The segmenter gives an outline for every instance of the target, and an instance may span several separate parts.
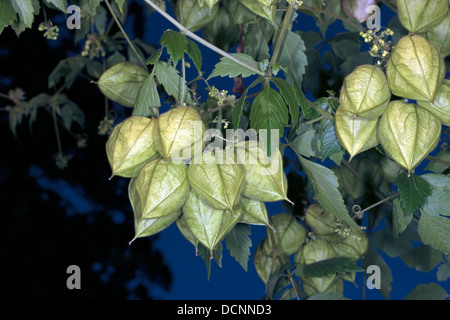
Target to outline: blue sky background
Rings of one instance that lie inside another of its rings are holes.
[[[152,292],[164,299],[259,299],[264,296],[265,286],[258,276],[254,267],[253,260],[254,253],[260,241],[266,237],[266,231],[265,227],[252,226],[251,231],[252,248],[247,273],[230,255],[224,245],[222,269],[213,261],[209,281],[207,276],[205,264],[201,257],[195,255],[195,249],[181,234],[174,223],[167,229],[160,233],[157,240],[157,246],[163,253],[164,259],[168,262],[173,278],[173,282],[170,292],[166,292],[157,287]],[[419,272],[406,266],[400,258],[391,258],[383,254],[383,257],[391,269],[394,280],[392,284],[393,289],[390,296],[391,299],[402,299],[420,283],[436,282],[436,268],[428,273]],[[177,29],[157,13],[153,13],[147,21],[146,30],[151,30],[148,39],[150,43],[158,43],[159,38],[166,29]],[[362,295],[363,277],[362,273],[358,273],[356,279],[357,288],[353,283],[345,282],[344,296],[353,299],[361,299]],[[203,55],[203,68],[207,75],[212,71],[214,64],[220,60],[217,54],[199,45]],[[297,20],[294,26],[295,30],[309,31],[310,30],[319,31],[313,18],[302,14]],[[330,26],[327,32],[327,38],[331,38],[337,33],[345,31],[339,20]],[[384,6],[381,13],[381,26],[386,26],[395,14]],[[222,79],[215,78],[213,83],[219,88],[231,89],[233,84],[231,79],[226,78]],[[281,203],[267,203],[267,209],[271,215],[284,212]],[[366,299],[385,299],[378,291],[366,289]],[[450,291],[449,281],[438,284]],[[324,46],[323,50],[327,50],[330,46]]]

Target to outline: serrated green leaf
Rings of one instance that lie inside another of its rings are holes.
[[[248,263],[250,254],[250,248],[252,244],[250,236],[251,232],[250,225],[239,223],[225,236],[225,242],[227,247],[230,252],[231,256],[235,257],[236,261],[241,265],[246,272],[247,272]]]
[[[409,176],[404,172],[398,176],[397,181],[398,188],[400,192],[400,196],[401,204],[403,208],[408,215],[425,203],[426,199],[431,193],[431,188],[428,182],[419,176],[412,174],[408,177]]]
[[[343,150],[340,144],[336,134],[335,124],[334,121],[327,120],[325,124],[324,128],[319,140],[319,148],[321,152],[321,156],[322,162],[327,158],[334,154],[339,152]]]
[[[443,300],[448,299],[449,295],[444,288],[435,283],[430,283],[428,284],[420,284],[405,297],[404,300]]]
[[[286,80],[279,78],[272,78],[271,81],[277,86],[280,91],[281,94],[285,100],[287,105],[288,105],[292,121],[293,126],[294,125],[298,122],[300,108],[299,110],[299,104],[296,97],[295,92],[292,87]]]
[[[395,238],[397,238],[399,234],[403,232],[407,227],[411,221],[413,216],[413,212],[412,211],[408,213],[403,209],[400,199],[395,199],[393,202],[393,213],[392,211],[393,217],[392,216],[393,222],[393,234]]]
[[[45,0],[45,2],[53,4],[56,8],[65,13],[66,13],[67,7],[67,0]]]
[[[146,64],[149,65],[156,65],[160,58],[162,53],[162,49],[158,49],[146,60]],[[117,51],[116,52],[117,54]]]
[[[152,72],[143,83],[140,89],[136,100],[136,104],[132,114],[134,116],[139,116],[154,117],[155,113],[151,107],[159,107],[161,106],[159,94],[156,85],[153,72]]]
[[[178,32],[168,29],[163,34],[160,40],[160,44],[166,48],[172,60],[175,67],[176,67],[179,61],[187,50],[187,42],[186,37],[182,34]]]
[[[192,40],[188,38],[186,38],[187,42],[187,48],[186,52],[193,62],[196,67],[199,74],[201,73],[202,63],[202,55],[200,50],[196,43]]]
[[[295,139],[290,142],[290,144],[294,149],[298,153],[305,157],[320,157],[319,144],[318,146],[319,136],[315,129],[311,126],[310,130],[305,131],[298,135]]]
[[[434,188],[431,193],[426,200],[426,204],[423,206],[423,210],[426,210],[427,214],[438,216],[441,215],[450,216],[450,188],[446,187]]]
[[[211,264],[212,260],[216,261],[220,268],[221,264],[223,247],[221,242],[219,242],[212,252],[212,254],[210,250],[200,243],[199,245],[198,252],[204,261],[206,266],[208,279],[209,281],[211,270]]]
[[[167,94],[173,97],[178,101],[181,101],[182,94],[182,90],[183,78],[179,74],[178,70],[173,67],[167,63],[159,60],[155,67],[155,75],[160,84],[163,85],[165,90]],[[189,88],[187,86],[186,81],[184,81],[185,86],[184,95],[184,101],[189,104],[193,104],[194,103],[189,92]]]
[[[430,174],[425,174],[421,176],[424,179],[428,182],[435,188],[439,188],[441,187],[446,188],[450,188],[450,177],[442,174],[436,174],[428,173]]]
[[[430,271],[436,267],[439,263],[443,262],[442,255],[440,252],[427,245],[422,245],[409,251],[401,255],[401,259],[411,268],[415,268],[416,270],[421,271],[426,273]]]
[[[299,34],[295,33],[291,31],[287,31],[283,44],[280,50],[281,50],[278,62],[281,66],[287,68],[289,72],[289,76],[294,83],[300,88],[301,88],[303,77],[304,72],[305,74],[305,68],[308,63],[306,55],[304,52],[306,49],[304,42]]]
[[[439,162],[438,159],[439,160],[444,160],[442,161],[450,162],[450,151],[448,150],[444,150],[440,152],[438,152],[440,153],[434,157],[438,160],[436,161],[430,160],[429,164],[425,167],[425,170],[429,170],[434,172],[438,174],[442,173],[449,167],[447,164]]]
[[[239,129],[240,121],[242,114],[243,109],[248,91],[259,83],[263,81],[262,77],[257,79],[250,85],[247,88],[242,94],[241,96],[235,105],[233,110],[232,119],[233,127],[235,130]]]
[[[388,265],[372,244],[369,241],[369,247],[364,259],[362,261],[363,268],[366,269],[371,265],[377,265],[380,269],[381,274],[380,275],[381,282],[379,290],[385,299],[389,299],[389,295],[392,290],[391,282],[393,281],[393,278],[391,270]]]
[[[450,277],[450,265],[443,263],[438,268],[436,275],[438,281],[447,281]]]
[[[328,275],[333,275],[337,273],[342,273],[360,271],[364,270],[355,263],[352,259],[345,257],[336,257],[316,262],[300,267],[300,269],[295,272],[303,277],[322,277]]]
[[[0,0],[0,6],[3,10],[0,10],[0,36],[4,28],[5,28],[13,23],[15,19],[15,12],[9,0]]]
[[[257,131],[262,130],[267,130],[267,149],[270,153],[271,147],[272,135],[272,130],[279,130],[279,137],[283,136],[284,129],[284,125],[287,124],[289,119],[288,112],[285,102],[281,95],[276,91],[268,86],[266,86],[258,95],[254,100],[251,108],[250,117],[250,121],[251,127]]]
[[[23,22],[26,27],[31,28],[32,24],[34,20],[34,9],[33,4],[31,0],[23,0],[19,1],[12,1],[10,2],[15,12],[19,15],[21,22]]]
[[[332,170],[328,168],[308,160],[300,156],[299,159],[305,173],[310,181],[318,201],[326,211],[333,214],[343,222],[350,225],[354,234],[358,234],[362,232],[359,227],[350,216],[344,202],[343,198],[338,189],[339,183],[337,178]]]
[[[234,78],[240,75],[245,78],[257,74],[253,71],[243,67],[235,62],[226,57],[222,57],[218,63],[216,64],[214,69],[210,75],[207,80],[217,76]],[[259,70],[258,64],[251,56],[241,53],[232,53],[231,55],[236,58],[244,62],[254,68]]]
[[[433,215],[434,214],[427,214],[426,208],[423,209],[425,210],[421,210],[421,216],[419,220],[418,227],[418,233],[423,243],[428,244],[435,249],[448,254],[450,253],[450,219],[446,217]]]

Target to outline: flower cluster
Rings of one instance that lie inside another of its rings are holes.
[[[103,39],[104,38],[99,35],[93,33],[88,35],[85,44],[84,49],[81,53],[82,56],[87,56],[91,59],[94,59],[99,57],[103,57],[105,56],[104,43]]]
[[[366,32],[360,32],[360,36],[363,38],[365,43],[371,43],[372,46],[369,52],[372,56],[381,59],[377,64],[382,64],[382,60],[386,60],[389,56],[392,49],[392,41],[387,41],[388,37],[393,35],[395,32],[388,28],[380,33],[378,33],[382,30],[378,29],[371,29]]]
[[[53,26],[51,21],[50,20],[47,22],[43,22],[39,24],[38,30],[42,32],[42,31],[46,31],[44,33],[44,37],[50,40],[57,40],[59,33],[59,29],[57,25]]]

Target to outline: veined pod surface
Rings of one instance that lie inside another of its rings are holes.
[[[179,209],[172,213],[156,218],[147,219],[143,218],[142,213],[142,207],[139,195],[137,192],[135,185],[136,181],[135,179],[131,179],[128,192],[129,196],[132,206],[134,214],[135,236],[130,242],[130,243],[138,238],[153,235],[165,229],[175,221],[180,214],[181,210]]]
[[[265,150],[259,146],[258,142],[252,141],[237,144],[237,156],[238,162],[244,166],[246,173],[246,177],[242,191],[242,195],[265,202],[270,202],[282,200],[290,201],[287,196],[287,180],[286,175],[283,169],[283,165],[282,156],[279,150],[273,151],[269,160]]]
[[[267,210],[264,202],[257,200],[244,197],[241,197],[242,210],[242,214],[240,222],[249,224],[258,225],[265,225],[271,227],[269,223]]]
[[[409,172],[419,164],[437,145],[441,131],[441,123],[432,113],[413,104],[409,104],[401,101],[393,101],[388,106],[379,123],[378,132],[379,141],[388,155]]]
[[[274,258],[272,245],[268,239],[265,239],[260,242],[256,251],[254,255],[254,262],[255,268],[259,276],[264,283],[267,284],[273,272],[277,272],[277,270],[281,267],[280,263],[278,259]]]
[[[223,238],[234,226],[240,220],[241,211],[238,211],[237,214],[228,210],[219,210],[210,206],[199,197],[197,195],[192,189],[182,209],[188,226],[193,236],[201,243],[212,252],[217,245]]]
[[[439,87],[445,76],[445,64],[436,46],[419,35],[403,36],[396,45],[388,62],[386,72],[389,85],[392,93],[400,97],[408,99],[427,101],[433,101]]]
[[[203,152],[201,163],[190,163],[188,170],[188,177],[190,185],[198,195],[201,198],[214,208],[221,210],[234,210],[240,199],[241,190],[245,177],[245,171],[243,165],[236,163],[228,163],[219,157],[225,155],[221,152],[217,159],[215,152]]]
[[[102,93],[108,98],[126,107],[134,107],[140,89],[145,79],[149,76],[149,72],[145,69],[132,62],[123,62],[115,65],[104,72],[99,79],[97,83]]]
[[[437,117],[441,122],[447,126],[450,126],[450,80],[445,79],[439,88],[435,98],[433,102],[421,101],[417,101],[417,104],[421,107],[429,111]]]
[[[190,189],[187,177],[187,165],[183,163],[178,164],[162,159],[156,159],[146,164],[140,171],[138,176],[132,179],[138,196],[130,199],[139,199],[141,203],[142,218],[147,219],[162,217],[172,213],[181,208],[185,201],[189,193]],[[136,207],[137,203],[132,206]]]
[[[440,22],[445,16],[448,11],[449,4],[447,0],[435,0],[431,1],[427,0],[398,0],[397,3],[399,19],[402,25],[408,30],[413,33],[423,33],[427,31],[432,27]]]
[[[362,117],[371,120],[376,120],[383,113],[387,106],[391,97],[391,95],[385,74],[381,69],[376,66],[370,65],[362,65],[355,68],[355,70],[346,77],[343,84],[340,95],[340,105],[343,111],[347,112],[352,116]]]
[[[114,128],[106,144],[106,151],[108,160],[112,170],[112,176],[133,177],[137,176],[140,170],[145,163],[157,154],[153,141],[152,134],[155,125],[157,121],[146,117],[134,116],[124,120]]]
[[[450,54],[450,12],[448,12],[445,18],[438,24],[430,29],[427,33],[427,37],[430,41],[436,45],[440,52],[442,57],[444,58]]]
[[[301,224],[292,216],[285,213],[275,215],[272,217],[275,230],[275,238],[277,247],[281,254],[288,255],[288,256],[298,251],[306,240],[306,234],[305,230]]]
[[[195,153],[200,153],[203,148],[203,136],[205,128],[200,116],[194,108],[189,106],[179,106],[160,115],[158,119],[158,126],[155,127],[154,133],[155,148],[167,159],[172,159],[177,161],[182,160],[187,160],[193,157]]]
[[[350,160],[357,154],[372,148],[379,144],[376,131],[379,119],[373,120],[350,116],[339,106],[336,111],[335,118],[336,125],[335,126],[338,139],[340,143],[350,154]]]

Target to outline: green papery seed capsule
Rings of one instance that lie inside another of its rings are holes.
[[[281,254],[286,255],[290,255],[296,253],[302,246],[306,239],[306,234],[305,230],[302,225],[298,223],[296,219],[292,216],[284,213],[278,214],[272,217],[273,222],[275,231],[275,237],[277,248]]]
[[[370,65],[362,65],[355,68],[355,70],[345,78],[341,91],[340,98],[340,108],[351,116],[355,116],[365,118],[369,120],[376,120],[383,113],[387,106],[391,97],[391,95],[385,74],[380,68]]]
[[[410,172],[435,148],[439,140],[442,126],[438,119],[431,113],[413,104],[409,104],[401,101],[392,101],[389,105],[386,111],[381,118],[378,128],[378,137],[381,144],[388,155],[399,164]]]
[[[157,159],[146,164],[140,171],[138,176],[132,179],[135,190],[129,192],[135,192],[138,194],[133,198],[130,197],[130,200],[140,201],[140,209],[142,218],[147,219],[158,218],[173,213],[182,207],[190,191],[189,184],[187,178],[187,166],[183,163],[178,164],[162,159]],[[138,204],[136,203],[132,206],[138,209]]]
[[[152,138],[152,133],[157,120],[138,116],[133,116],[123,121],[114,128],[106,144],[106,151],[108,160],[112,170],[112,176],[133,177],[137,176],[140,170],[145,164],[149,160],[157,155]]]
[[[450,80],[445,79],[439,88],[435,98],[433,102],[421,101],[417,101],[417,104],[422,108],[426,109],[439,119],[441,123],[447,126],[450,126]]]
[[[145,79],[149,76],[149,72],[145,69],[132,62],[123,62],[118,64],[117,64],[107,70],[102,74],[97,83],[102,93],[108,98],[126,107],[134,107],[140,89]]]
[[[167,159],[171,159],[175,161],[186,160],[190,159],[196,154],[201,153],[204,145],[203,140],[203,136],[205,128],[199,114],[193,107],[185,106],[179,106],[160,115],[158,119],[158,126],[156,126],[153,134],[153,138],[155,142],[155,148]]]
[[[431,2],[422,0],[398,0],[397,3],[399,19],[402,25],[408,30],[413,33],[422,33],[426,32],[441,21],[447,14],[449,5],[447,0],[435,0]]]
[[[437,91],[443,80],[445,75],[445,64],[436,46],[429,42],[425,38],[415,35],[402,37],[393,51],[387,66],[386,72],[389,86],[393,94],[408,99],[427,101],[434,101]]]

